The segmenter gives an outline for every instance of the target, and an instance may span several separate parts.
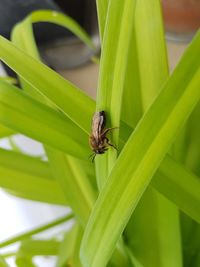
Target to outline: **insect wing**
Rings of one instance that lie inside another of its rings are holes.
[[[95,139],[98,140],[100,135],[101,135],[103,129],[105,124],[105,113],[103,112],[96,112],[93,117],[92,124],[92,133]]]

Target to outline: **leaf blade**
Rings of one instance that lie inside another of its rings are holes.
[[[7,64],[25,80],[29,83],[44,95],[61,110],[76,124],[81,128],[88,134],[90,131],[90,119],[94,111],[94,104],[93,100],[71,83],[63,78],[58,74],[37,60],[34,59],[15,46],[7,40],[0,35],[0,56],[1,60]]]
[[[200,215],[199,211],[200,199],[199,194],[200,186],[200,182],[199,177],[197,177],[193,174],[188,171],[181,165],[175,161],[169,156],[166,156],[160,166],[158,171],[155,176],[152,180],[151,185],[164,195],[171,201],[172,201],[184,212],[193,219],[199,223],[200,223]]]
[[[49,166],[46,162],[43,162],[38,159],[23,155],[19,153],[4,150],[0,148],[0,187],[17,196],[24,198],[47,203],[61,205],[67,205],[66,200],[59,185],[53,178],[50,171]]]
[[[195,59],[199,56],[200,37],[200,33],[198,33],[171,77],[166,84],[164,88],[145,115],[136,129],[129,139],[119,157],[97,201],[91,216],[83,238],[81,253],[82,259],[84,266],[90,266],[101,267],[105,266],[111,255],[117,241],[140,198],[150,181],[152,176],[159,165],[174,139],[175,135],[182,126],[194,107],[200,97],[199,91],[200,73],[199,62]],[[115,233],[113,233],[113,227],[115,224]],[[162,114],[158,118],[157,114]],[[118,178],[123,176],[123,180]],[[98,242],[98,251],[96,251]],[[132,166],[129,162],[133,162]],[[176,89],[176,94],[173,90]]]
[[[86,160],[90,152],[87,141],[87,136],[81,129],[60,113],[36,101],[29,97],[23,92],[19,90],[15,87],[6,83],[1,82],[0,91],[0,108],[1,112],[0,115],[0,119],[1,123],[26,135],[39,141],[41,141],[59,149],[75,156],[80,156]],[[48,135],[42,134],[46,131],[48,131]],[[83,142],[85,144],[82,146]]]

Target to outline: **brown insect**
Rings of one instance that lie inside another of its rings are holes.
[[[95,156],[98,154],[103,154],[107,151],[109,146],[110,146],[116,149],[116,147],[112,144],[110,143],[108,138],[106,136],[108,132],[112,130],[117,128],[118,127],[110,128],[105,128],[106,120],[105,113],[104,111],[100,111],[95,113],[92,120],[92,133],[89,138],[89,142],[92,150],[93,150],[94,153],[90,156],[92,156],[92,161],[94,161]]]

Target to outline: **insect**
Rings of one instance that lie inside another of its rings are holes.
[[[105,113],[104,111],[100,111],[95,113],[92,120],[92,133],[89,138],[89,142],[92,150],[93,150],[94,153],[90,156],[92,156],[92,161],[94,161],[95,156],[98,154],[103,154],[107,151],[109,146],[110,146],[116,149],[116,147],[112,144],[110,143],[108,138],[106,136],[108,132],[112,130],[117,128],[118,127],[110,128],[105,128],[106,120]]]

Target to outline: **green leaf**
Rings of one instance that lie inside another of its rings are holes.
[[[134,14],[134,24],[132,38],[129,50],[129,56],[128,65],[126,73],[126,80],[124,96],[124,100],[122,108],[122,119],[134,128],[141,117],[142,113],[151,103],[160,90],[161,86],[168,76],[168,67],[165,42],[159,1],[155,0],[149,1],[137,1]]]
[[[128,245],[126,248],[131,262],[133,267],[144,267],[135,257],[132,252],[129,248]]]
[[[0,122],[5,125],[28,136],[37,140],[66,152],[77,157],[81,157],[86,160],[90,152],[88,145],[87,136],[81,129],[74,124],[65,116],[59,112],[52,109],[41,103],[36,101],[28,96],[23,92],[19,90],[15,87],[6,83],[2,82],[0,84]],[[44,135],[44,132],[48,132],[49,133]]]
[[[171,157],[167,156],[163,161],[159,168],[159,169],[152,180],[151,184],[157,190],[161,193],[180,208],[184,212],[193,219],[199,223],[200,223],[200,213],[199,209],[200,205],[200,179],[196,176],[188,171],[181,165],[174,161]]]
[[[0,81],[9,82],[7,83],[16,84],[17,82],[17,80],[15,78],[8,76],[0,76]]]
[[[127,68],[128,56],[128,51],[133,31],[133,23],[134,17],[132,13],[135,7],[135,1],[129,0],[121,2],[111,0],[108,10],[107,17],[108,22],[105,27],[100,67],[99,81],[97,95],[97,111],[105,110],[109,127],[119,127],[120,123],[121,105],[125,79],[125,75]],[[117,156],[117,149],[109,149],[107,153],[99,159],[98,157],[96,158],[97,166],[97,180],[101,188],[109,173],[113,166]],[[115,130],[112,135],[112,142],[118,147],[119,130]],[[112,39],[108,37],[112,35]]]
[[[45,10],[40,10],[38,11],[32,12],[30,16],[32,23],[42,22],[46,22],[53,23],[68,29],[69,30],[76,36],[81,40],[91,49],[95,51],[95,46],[92,41],[90,37],[84,29],[73,19],[65,14],[65,15],[61,13],[55,11]]]
[[[102,267],[106,265],[110,257],[117,242],[138,202],[167,151],[174,140],[177,134],[192,111],[200,96],[199,88],[200,80],[200,73],[199,62],[197,59],[200,55],[200,33],[198,33],[191,44],[171,77],[165,85],[163,89],[144,116],[124,147],[96,203],[84,234],[81,253],[83,265],[89,267]]]
[[[83,232],[81,227],[76,224],[69,230],[69,231],[65,233],[64,237],[60,245],[60,247],[56,267],[64,267],[70,265],[71,263],[75,266],[77,267],[81,267],[82,266],[79,259],[78,254],[79,256],[79,251],[82,234]]]
[[[19,256],[16,260],[15,262],[17,267],[37,267],[33,262],[31,258],[24,256]]]
[[[100,36],[102,42],[103,39],[104,31],[106,22],[107,12],[109,1],[110,0],[97,0],[96,3],[97,3],[97,7],[98,21]]]
[[[143,104],[143,109],[146,110],[153,101],[158,94],[161,88],[161,86],[166,80],[168,76],[168,63],[166,50],[166,46],[164,38],[161,12],[160,9],[160,1],[155,0],[146,2],[145,0],[141,1],[137,1],[136,7],[135,18],[135,25],[136,45],[140,75],[140,82]]]
[[[192,220],[186,215],[182,213],[180,215],[181,220],[182,240],[183,255],[184,265],[187,266],[193,266],[193,261],[195,254],[197,254],[199,252],[199,248],[198,244],[200,240],[199,237],[199,232],[200,234],[199,228],[200,230],[199,224]],[[194,238],[194,243],[193,241]]]
[[[79,161],[63,153],[55,153],[55,151],[48,148],[47,155],[50,161],[50,165],[53,174],[62,188],[67,200],[81,223],[84,227],[86,225],[88,218],[90,214],[96,198],[96,196],[86,174]]]
[[[152,186],[161,193],[167,198],[175,204],[180,209],[185,213],[199,223],[199,197],[199,178],[189,171],[181,164],[172,158],[172,156],[166,155],[154,177],[151,183]],[[121,135],[124,141],[128,139],[132,131],[130,127],[123,123],[123,132]],[[195,136],[196,136],[195,140],[197,141],[196,131]],[[198,169],[198,166],[196,161],[196,165]],[[198,154],[198,150],[196,153]],[[197,159],[197,157],[194,158]]]
[[[0,138],[9,136],[15,133],[14,132],[14,131],[8,128],[3,126],[4,125],[0,125]],[[13,78],[8,76],[4,76],[6,77],[0,77],[0,81],[9,82],[7,83],[15,84],[17,82],[16,79]]]
[[[45,224],[36,228],[33,229],[20,234],[11,238],[0,243],[0,248],[2,248],[10,245],[17,242],[28,239],[29,238],[32,236],[42,232],[60,224],[64,223],[64,222],[68,221],[74,217],[73,213],[69,213],[69,214],[65,216],[55,220],[47,224]]]
[[[47,240],[29,239],[25,240],[21,243],[20,251],[19,249],[18,255],[28,257],[32,257],[38,255],[45,256],[52,255],[57,255],[60,243],[60,241],[54,240],[53,239]]]
[[[12,130],[2,125],[0,125],[0,138],[6,137],[14,134],[15,132]]]
[[[36,59],[40,60],[40,57],[38,49],[34,38],[32,25],[30,16],[26,17],[22,22],[17,24],[13,29],[11,35],[11,39],[12,41],[15,45],[31,55]],[[23,78],[19,76],[20,85],[27,94],[32,97],[38,101],[43,102],[41,103],[46,104],[46,102],[49,102],[47,98],[38,91],[29,83],[26,82]]]
[[[8,265],[2,256],[0,256],[0,267],[10,267]]]
[[[90,131],[91,122],[91,118],[95,108],[94,105],[94,101],[83,92],[48,67],[37,60],[34,59],[15,46],[10,42],[1,36],[0,39],[0,58],[15,71],[27,82],[31,84],[37,90],[42,94],[46,96],[49,100],[61,110],[75,123],[81,128],[88,134]]]
[[[57,255],[58,252],[59,242],[54,240],[26,240],[22,242],[18,252],[17,251],[16,258],[16,265],[19,267],[36,267],[32,260],[33,256],[40,255],[42,256]]]
[[[143,110],[141,94],[141,88],[138,62],[138,58],[136,46],[136,37],[134,32],[132,35],[132,40],[131,38],[128,54],[129,54],[129,58],[127,63],[127,67],[125,80],[123,97],[122,101],[121,119],[133,128],[135,128],[138,122],[141,118],[143,113]],[[121,125],[120,125],[120,130],[125,126]],[[157,34],[157,31],[155,31],[155,34]],[[140,48],[144,49],[143,47]]]
[[[19,153],[14,152],[0,149],[0,187],[6,189],[11,193],[17,196],[33,200],[50,203],[52,204],[67,205],[66,200],[59,185],[52,177],[49,167],[47,163],[35,158],[23,155]]]
[[[14,43],[20,48],[24,50],[24,52],[28,53],[36,59],[40,60],[40,56],[35,42],[33,33],[32,28],[33,23],[43,22],[47,22],[59,25],[66,28],[71,31],[85,43],[89,48],[93,50],[93,54],[96,49],[89,36],[84,29],[79,26],[76,21],[69,17],[60,13],[54,11],[46,10],[40,10],[38,11],[34,11],[21,22],[16,25],[12,31],[12,35],[11,38]],[[28,84],[21,78],[21,82],[24,90],[24,87],[28,93],[36,99],[44,102],[44,98],[35,88]]]
[[[196,256],[194,260],[193,265],[194,267],[198,267],[200,264],[200,251]]]
[[[150,266],[148,267],[160,266],[171,267],[182,266],[181,242],[180,241],[179,216],[176,207],[172,204],[154,189],[150,186],[145,192],[141,200],[137,206],[129,222],[125,231],[126,239],[129,247],[133,251],[134,255],[143,266]]]
[[[161,87],[168,77],[168,68],[165,43],[160,6],[160,2],[156,0],[147,1],[142,1],[137,2],[133,15],[134,19],[133,35],[129,49],[128,66],[126,73],[126,80],[124,96],[124,103],[122,108],[125,108],[122,117],[128,124],[135,127],[138,121],[141,117],[141,113],[147,109],[162,87]],[[178,209],[153,189],[149,189],[143,196],[140,203],[131,218],[126,231],[127,237],[133,245],[131,247],[136,258],[145,266],[167,266],[182,266],[182,257]],[[151,243],[155,244],[152,250]]]
[[[70,157],[63,153],[54,149],[44,146],[49,160],[53,175],[61,186],[68,202],[74,211],[80,222],[84,225],[86,224],[88,218],[95,199],[93,189],[88,179],[84,164],[80,161],[74,158]],[[19,46],[29,53],[35,57],[39,59],[38,53],[31,27],[31,21],[42,21],[46,20],[50,22],[56,22],[59,24],[66,18],[62,15],[50,12],[34,12],[31,16],[27,18],[21,23],[17,26],[13,32],[13,39],[17,44]],[[34,88],[30,87],[30,85],[23,81],[23,87],[28,94],[33,96],[34,98],[38,99],[38,95],[34,93]],[[46,98],[39,99],[44,103],[49,105],[53,107],[50,103],[46,102]],[[68,22],[70,27],[72,26],[68,17],[65,25],[66,28]],[[81,34],[81,29],[79,26],[79,30]]]
[[[199,137],[200,133],[200,126],[198,122],[199,121],[200,111],[200,101],[197,106],[195,108],[188,121],[188,126],[186,134],[186,138],[187,149],[185,152],[184,156],[184,160],[186,167],[190,169],[192,171],[197,175],[200,176],[200,168],[199,163],[200,153],[199,149],[198,149],[200,145],[200,141]]]

